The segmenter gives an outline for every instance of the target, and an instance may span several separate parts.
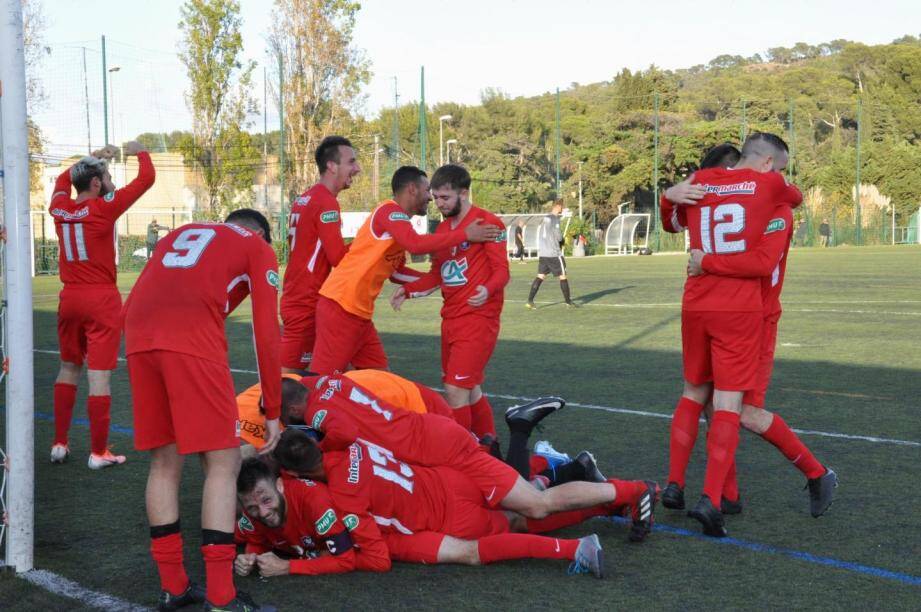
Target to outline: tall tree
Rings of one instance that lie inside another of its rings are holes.
[[[343,127],[349,121],[350,113],[364,100],[360,90],[370,79],[369,63],[361,51],[353,47],[353,32],[360,3],[349,0],[276,0],[269,43],[273,55],[281,60],[284,72],[284,112],[287,132],[286,139],[292,190],[302,190],[316,177],[316,170],[312,162],[314,148],[323,137]]]
[[[190,85],[185,99],[193,117],[193,137],[184,139],[181,147],[186,163],[200,170],[203,178],[205,202],[198,210],[205,218],[217,218],[237,203],[243,192],[252,185],[260,155],[249,139],[240,138],[246,126],[246,114],[256,106],[249,92],[254,62],[242,62],[242,45],[240,8],[238,0],[187,0],[181,8],[180,29],[183,33],[178,56],[187,69]]]

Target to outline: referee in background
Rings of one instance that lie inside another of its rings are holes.
[[[575,308],[576,304],[571,301],[570,289],[566,273],[565,260],[562,253],[563,238],[560,226],[560,217],[563,207],[561,199],[552,204],[550,212],[542,221],[539,228],[538,243],[538,273],[532,284],[525,308],[535,310],[534,299],[543,281],[549,273],[559,277],[560,287],[567,307]]]

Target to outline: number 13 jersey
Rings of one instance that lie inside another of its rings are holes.
[[[273,249],[261,236],[234,224],[193,223],[177,228],[159,242],[154,253],[135,284],[125,304],[126,355],[154,350],[173,351],[224,364],[228,363],[224,320],[248,294],[251,298],[256,354],[267,412],[279,404],[280,394],[279,328],[277,317],[277,291],[279,283],[276,258]]]
[[[707,193],[697,205],[686,207],[691,249],[722,255],[743,253],[754,250],[772,219],[782,216],[778,206],[787,206],[801,202],[799,190],[787,184],[782,175],[776,172],[761,173],[750,169],[710,168],[696,172],[692,182],[706,187]],[[689,276],[685,284],[682,307],[686,311],[710,311],[749,312],[762,311],[763,305],[760,278],[739,278],[705,274],[698,276]]]

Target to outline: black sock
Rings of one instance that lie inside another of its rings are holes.
[[[550,482],[549,486],[554,486],[568,482],[574,481],[585,480],[585,475],[583,466],[573,460],[554,469],[549,468],[540,474],[547,477]]]
[[[216,530],[202,529],[202,546],[213,545],[230,545],[234,544],[234,535],[235,534]]]
[[[542,279],[536,277],[532,283],[528,299],[528,303],[533,303],[535,297],[542,283]]]
[[[569,284],[567,279],[561,279],[560,282],[560,287],[566,303],[571,303],[571,297]]]
[[[506,456],[505,462],[512,467],[526,480],[530,480],[530,451],[528,447],[528,442],[531,431],[521,431],[511,430],[508,448]]]
[[[150,538],[154,539],[167,536],[172,534],[181,532],[179,519],[173,523],[164,525],[152,526],[150,528]]]

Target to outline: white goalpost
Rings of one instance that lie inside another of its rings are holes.
[[[29,212],[29,157],[27,131],[26,90],[22,10],[20,0],[0,0],[0,152],[0,181],[2,185],[3,223],[8,240],[2,245],[3,311],[3,351],[5,378],[5,441],[0,441],[7,460],[3,471],[5,528],[0,527],[0,541],[4,546],[0,566],[10,567],[18,573],[33,570],[34,490],[34,399],[33,376],[33,326],[31,272],[31,222]]]

